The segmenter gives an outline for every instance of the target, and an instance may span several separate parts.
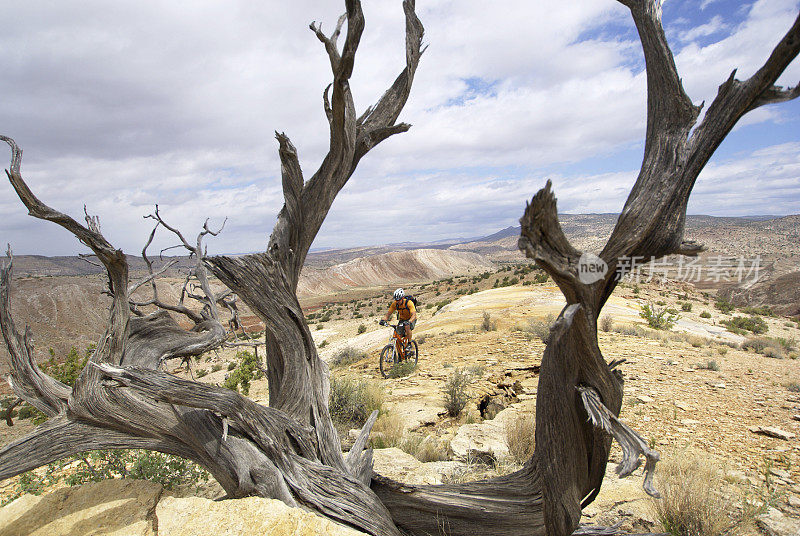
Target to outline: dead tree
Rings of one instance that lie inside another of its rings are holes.
[[[21,154],[12,140],[11,182],[33,215],[62,224],[93,250],[109,272],[113,300],[108,331],[72,391],[37,371],[26,338],[13,327],[8,306],[9,268],[3,271],[0,283],[0,320],[12,357],[15,392],[53,417],[31,436],[0,449],[0,478],[6,478],[66,455],[99,448],[146,448],[188,457],[209,469],[232,498],[253,494],[281,499],[376,535],[425,534],[568,535],[578,526],[582,506],[592,501],[601,487],[613,434],[622,444],[624,455],[620,473],[631,473],[643,453],[650,476],[657,457],[637,434],[618,421],[622,398],[622,376],[602,357],[597,341],[597,317],[617,283],[615,267],[622,257],[698,253],[699,246],[683,242],[686,204],[695,179],[721,141],[746,112],[762,105],[797,97],[798,89],[783,90],[772,85],[800,50],[800,18],[782,39],[760,70],[745,82],[730,75],[701,123],[694,128],[700,110],[685,95],[661,26],[659,0],[619,0],[630,8],[643,45],[648,77],[648,115],[645,154],[641,172],[610,239],[600,255],[610,268],[603,278],[589,285],[580,281],[577,267],[581,253],[569,244],[558,222],[555,199],[549,185],[534,196],[523,217],[520,247],[554,278],[568,302],[552,329],[542,362],[537,400],[536,452],[520,471],[492,480],[455,485],[411,487],[372,473],[371,451],[363,448],[376,415],[370,416],[352,450],[344,457],[328,412],[328,370],[317,353],[296,296],[299,274],[309,248],[335,198],[367,151],[381,141],[410,127],[395,122],[407,98],[421,51],[422,29],[410,0],[405,1],[407,66],[376,105],[357,118],[348,82],[364,22],[358,1],[347,0],[347,9],[330,38],[311,25],[329,55],[334,81],[324,93],[324,104],[330,127],[330,150],[319,169],[305,181],[296,151],[285,135],[278,135],[285,202],[265,253],[240,257],[210,257],[204,263],[265,322],[270,404],[268,408],[230,391],[179,379],[142,365],[128,346],[130,315],[127,299],[127,266],[123,255],[107,243],[91,220],[86,227],[43,205],[26,187],[19,173]],[[341,53],[336,43],[346,21],[347,32]],[[644,485],[653,494],[648,477]]]
[[[217,274],[265,322],[271,407],[261,406],[233,391],[177,378],[156,369],[166,352],[174,356],[194,345],[201,335],[219,345],[216,297],[205,287],[206,309],[196,321],[215,320],[214,330],[183,331],[164,311],[170,309],[155,296],[150,302],[134,303],[133,310],[152,304],[163,312],[140,317],[131,311],[128,267],[125,256],[102,236],[97,219],[87,217],[85,225],[45,205],[30,190],[21,176],[22,152],[11,138],[1,137],[13,149],[8,179],[32,216],[59,224],[88,246],[107,270],[112,301],[108,329],[72,389],[41,372],[33,358],[29,334],[15,329],[10,309],[11,262],[0,271],[0,324],[13,361],[10,382],[16,394],[51,417],[34,434],[0,449],[0,480],[70,455],[103,448],[144,448],[177,455],[197,462],[211,472],[231,498],[254,495],[278,498],[292,506],[302,506],[372,534],[400,534],[389,513],[369,486],[372,474],[371,450],[363,450],[375,416],[370,418],[361,437],[345,458],[328,412],[328,369],[319,358],[295,294],[299,274],[309,248],[335,198],[367,151],[392,135],[407,131],[411,126],[396,121],[407,100],[422,51],[423,28],[414,11],[414,0],[405,0],[406,66],[378,102],[358,117],[349,84],[365,21],[359,0],[346,0],[346,11],[329,37],[313,22],[311,28],[327,52],[334,80],[323,93],[324,109],[330,125],[330,149],[318,171],[305,182],[296,152],[286,135],[278,134],[285,201],[266,253],[238,259],[205,259],[199,243],[194,247],[155,214],[158,223],[176,233],[183,245]],[[203,288],[204,269],[194,270]],[[347,22],[342,48],[337,44]],[[172,311],[192,314],[181,305]]]

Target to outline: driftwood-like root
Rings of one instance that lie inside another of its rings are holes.
[[[607,408],[603,405],[596,390],[590,387],[580,386],[577,387],[585,408],[593,425],[607,432],[617,440],[623,451],[623,458],[616,468],[617,474],[622,478],[629,476],[640,466],[640,456],[644,456],[646,460],[643,487],[650,497],[661,498],[659,494],[653,485],[653,477],[656,464],[660,458],[659,452],[650,449],[646,441],[635,431],[623,423]]]

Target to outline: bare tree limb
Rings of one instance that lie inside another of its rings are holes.
[[[656,464],[660,458],[659,453],[650,449],[646,441],[637,433],[619,420],[616,415],[603,405],[597,390],[586,386],[578,386],[577,389],[580,394],[585,408],[593,425],[604,430],[617,440],[623,451],[623,459],[616,469],[617,474],[622,478],[627,477],[640,466],[639,456],[644,456],[646,460],[643,487],[646,492],[653,497],[660,498],[661,496],[653,486],[653,477]]]
[[[8,383],[18,397],[49,416],[53,416],[66,410],[66,402],[71,392],[70,388],[41,371],[34,358],[30,332],[27,325],[24,335],[19,333],[11,316],[10,307],[10,287],[13,265],[13,257],[10,244],[7,251],[9,263],[0,265],[0,328],[11,357],[11,368]]]

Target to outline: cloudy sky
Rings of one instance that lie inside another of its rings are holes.
[[[207,216],[214,225],[229,217],[224,233],[208,245],[210,252],[247,252],[263,250],[282,202],[274,130],[286,132],[297,148],[307,178],[317,169],[328,144],[321,95],[330,78],[327,56],[307,25],[314,19],[329,33],[344,8],[343,2],[328,0],[281,2],[136,1],[18,2],[2,1],[5,24],[0,40],[0,132],[15,138],[24,149],[23,174],[31,188],[49,205],[79,218],[85,205],[100,218],[105,236],[131,254],[140,250],[151,227],[144,218],[157,202],[165,219],[188,234],[194,234]],[[642,159],[646,97],[642,54],[629,12],[613,0],[430,0],[418,0],[417,10],[426,29],[427,52],[423,56],[409,102],[400,118],[414,127],[371,150],[336,201],[313,247],[336,247],[485,235],[517,223],[527,199],[552,178],[562,213],[619,212]],[[761,108],[745,117],[701,175],[688,207],[692,214],[748,215],[800,213],[800,101]],[[752,75],[792,23],[800,7],[797,0],[667,0],[663,19],[686,90],[694,101],[710,103],[719,84],[737,67],[740,78]],[[359,113],[380,96],[404,65],[404,32],[401,0],[363,0],[366,22],[352,84]],[[0,184],[0,238],[20,254],[71,255],[84,249],[60,228],[30,218],[7,183]],[[795,61],[778,83],[793,86],[800,80],[800,61]],[[164,235],[158,245],[173,243]]]

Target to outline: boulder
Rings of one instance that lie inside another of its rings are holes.
[[[444,461],[423,463],[410,454],[394,447],[383,449],[377,449],[373,451],[374,470],[381,475],[403,483],[415,485],[434,484],[442,484],[445,477],[452,474],[465,464],[455,461]]]
[[[770,506],[765,513],[758,516],[755,522],[761,530],[769,536],[797,536],[800,532],[800,521],[786,516],[780,511]]]
[[[92,535],[125,536],[156,536],[152,513],[163,490],[160,485],[149,481],[117,479],[88,484],[82,486],[62,488],[48,494],[39,496],[25,495],[0,509],[0,536],[87,536]]]
[[[481,423],[467,424],[460,426],[457,433],[451,444],[451,448],[455,456],[463,460],[475,459],[481,461],[489,462],[507,457],[509,452],[505,437],[505,430],[503,426],[494,420]]]
[[[330,520],[299,508],[293,508],[278,500],[255,497],[218,501],[195,497],[178,498],[174,497],[165,497],[156,506],[156,517],[158,521],[158,536],[234,536],[267,534],[273,536],[363,536],[362,532],[337,524]]]

